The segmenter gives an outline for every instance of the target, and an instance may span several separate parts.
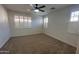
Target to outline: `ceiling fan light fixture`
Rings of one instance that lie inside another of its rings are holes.
[[[39,12],[39,10],[37,9],[35,9],[34,12]]]

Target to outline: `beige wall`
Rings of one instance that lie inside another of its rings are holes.
[[[79,55],[79,36],[78,34],[77,41],[77,48],[76,53],[78,53]]]
[[[36,15],[32,15],[24,13],[16,12],[12,11],[8,11],[9,21],[11,32],[11,36],[20,36],[29,35],[33,34],[42,33],[42,23],[39,22],[42,20],[42,17]],[[14,15],[17,15],[15,14],[22,15],[28,15],[32,16],[32,28],[22,28],[24,29],[20,28],[22,29],[18,28],[15,28],[14,24],[15,26],[14,21],[14,17],[13,19]]]
[[[78,36],[74,34],[69,33],[68,31],[68,27],[70,16],[70,7],[66,7],[68,8],[64,8],[60,10],[58,10],[54,12],[50,13],[46,16],[48,16],[48,28],[46,29],[44,29],[46,34],[47,34],[58,39],[59,40],[69,44],[76,47],[77,46],[77,42]]]
[[[9,27],[8,20],[7,12],[6,11],[2,5],[0,5],[0,48],[3,46],[10,37]]]

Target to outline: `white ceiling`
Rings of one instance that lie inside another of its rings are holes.
[[[21,12],[30,13],[41,15],[45,15],[52,11],[53,11],[66,7],[71,5],[67,4],[41,4],[38,6],[45,5],[46,7],[41,9],[45,10],[45,12],[34,13],[32,10],[33,7],[29,4],[5,4],[4,6],[9,10],[17,11]],[[51,8],[53,7],[57,8],[53,10],[49,9]]]

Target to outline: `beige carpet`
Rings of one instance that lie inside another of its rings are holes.
[[[6,53],[24,53],[29,54],[27,53],[32,54],[30,53],[35,54],[51,54],[58,53],[56,54],[65,53],[70,53],[68,54],[72,53],[75,53],[76,49],[76,48],[71,46],[67,44],[57,40],[58,39],[51,38],[51,37],[44,34],[38,34],[34,35],[24,36],[11,38],[3,47],[1,50],[2,51],[10,51]]]

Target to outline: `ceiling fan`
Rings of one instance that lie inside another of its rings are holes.
[[[42,6],[38,6],[38,4],[34,4],[36,5],[33,5],[33,9],[35,13],[36,12],[42,11],[40,12],[44,12],[46,11],[41,9],[47,7],[44,5]]]

